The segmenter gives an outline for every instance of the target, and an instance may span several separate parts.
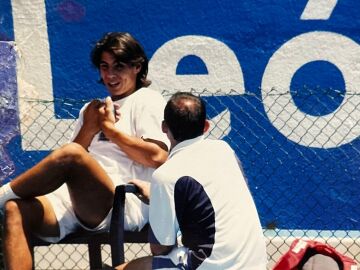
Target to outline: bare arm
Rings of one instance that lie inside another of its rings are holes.
[[[87,150],[89,146],[94,137],[100,130],[99,116],[99,112],[98,111],[101,104],[102,103],[98,100],[92,100],[85,109],[83,117],[84,117],[83,124],[81,127],[79,132],[73,141],[81,145]]]
[[[115,118],[113,112],[113,105],[112,101],[110,97],[107,97],[105,103],[105,104],[100,110],[100,119],[100,125],[107,138],[116,144],[127,154],[129,158],[145,166],[150,167],[156,168],[163,164],[166,160],[168,155],[167,150],[168,150],[166,144],[160,141],[149,138],[140,138],[128,135],[122,132],[115,128]]]

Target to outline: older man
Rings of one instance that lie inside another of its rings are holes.
[[[189,93],[175,93],[165,107],[164,118],[162,129],[167,135],[171,143],[171,149],[168,160],[154,172],[152,181],[150,185],[138,180],[132,182],[139,187],[143,197],[150,197],[150,219],[151,231],[149,239],[153,256],[140,258],[120,266],[116,269],[227,269],[266,270],[266,254],[265,243],[256,208],[235,154],[229,145],[225,141],[204,139],[203,135],[208,129],[209,125],[206,119],[205,104],[201,99]],[[182,243],[177,242],[181,234]]]

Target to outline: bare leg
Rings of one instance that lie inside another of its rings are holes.
[[[114,191],[114,186],[110,178],[96,160],[92,158],[88,152],[82,147],[74,142],[54,151],[47,157],[30,169],[13,180],[10,185],[15,194],[23,198],[31,198],[49,193],[55,190],[65,182],[68,187],[75,212],[81,221],[91,227],[97,226],[104,218],[112,207]]]
[[[146,257],[144,257],[136,259],[127,263],[125,263],[116,267],[115,269],[118,270],[152,270],[152,257],[150,256]]]
[[[31,255],[29,241],[31,232],[41,233],[42,235],[49,236],[57,236],[59,233],[59,229],[53,209],[45,197],[38,197],[40,198],[25,200],[16,200],[8,201],[5,206],[4,235],[3,240],[5,265],[6,269],[11,270],[15,269],[20,270],[32,269],[33,259]]]
[[[59,233],[59,229],[53,209],[45,197],[34,198],[54,191],[64,183],[67,184],[75,213],[84,224],[90,227],[95,227],[102,221],[112,207],[114,192],[114,186],[110,178],[98,163],[84,148],[75,143],[71,143],[55,151],[36,165],[10,182],[10,185],[15,194],[23,199],[17,200],[12,200],[6,203],[5,208],[4,239],[4,246],[5,262],[7,269],[31,269],[32,265],[32,259],[29,246],[30,232],[38,232],[45,236],[57,236]]]

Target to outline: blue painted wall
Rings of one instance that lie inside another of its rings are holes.
[[[315,17],[311,19],[301,18],[308,3],[313,1],[302,0],[216,1],[165,1],[161,0],[147,1],[118,1],[46,0],[45,7],[53,92],[56,118],[69,118],[69,108],[60,101],[69,98],[84,100],[106,95],[104,88],[97,83],[98,75],[89,60],[89,53],[95,41],[107,31],[124,31],[132,33],[143,45],[150,60],[164,44],[183,36],[205,36],[221,42],[233,53],[241,68],[245,92],[234,96],[204,97],[209,104],[209,119],[228,108],[231,114],[231,131],[224,139],[233,146],[242,162],[264,226],[271,224],[278,228],[289,229],[360,230],[360,211],[358,207],[360,184],[360,142],[356,132],[350,139],[329,147],[314,146],[297,141],[284,134],[270,119],[263,102],[264,94],[261,90],[265,72],[270,60],[285,44],[303,34],[319,31],[334,34],[352,41],[356,49],[360,40],[360,2],[355,0],[338,0],[328,12],[328,18]],[[0,78],[9,82],[10,88],[0,83],[1,99],[9,100],[9,104],[1,103],[1,133],[9,139],[2,139],[2,178],[7,181],[47,153],[21,150],[19,123],[14,114],[17,110],[16,90],[15,53],[10,41],[16,40],[12,15],[15,7],[10,0],[1,0],[0,5],[1,18],[0,25],[0,38],[6,43],[1,43],[0,49],[1,63]],[[346,94],[355,90],[346,85],[344,77],[345,72],[358,72],[356,65],[348,70],[343,70],[327,59],[315,59],[298,68],[292,77],[290,89],[294,103],[303,114],[320,117],[334,113],[341,105]],[[179,63],[176,75],[207,74],[207,63],[198,57],[191,56]],[[73,102],[70,112],[75,116],[83,102]],[[23,8],[30,9],[33,4],[29,1]],[[335,49],[334,53],[340,60],[343,56]],[[359,126],[358,119],[353,119],[355,129]],[[308,54],[305,50],[300,52],[300,58]],[[8,164],[11,169],[3,169]],[[352,117],[359,115],[352,112]],[[216,88],[207,90],[215,92]],[[353,105],[358,108],[360,104]]]

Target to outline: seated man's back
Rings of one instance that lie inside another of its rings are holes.
[[[155,241],[163,245],[174,245],[176,241],[176,233],[179,229],[182,234],[182,242],[190,251],[187,261],[191,269],[266,269],[266,254],[265,243],[256,208],[234,153],[226,142],[214,140],[205,140],[201,136],[180,143],[172,150],[168,161],[155,172],[153,184],[151,190],[151,202],[158,206],[150,212],[150,221],[155,239]],[[162,217],[170,215],[174,215],[174,219]],[[168,220],[174,220],[173,224],[169,224]]]

